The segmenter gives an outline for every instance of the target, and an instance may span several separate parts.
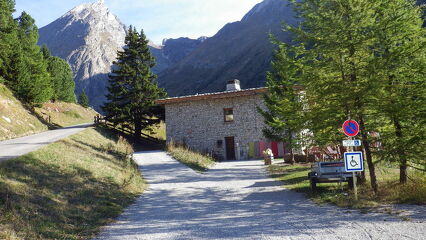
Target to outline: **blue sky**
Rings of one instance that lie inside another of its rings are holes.
[[[105,2],[112,12],[119,17],[122,22],[127,25],[134,25],[139,29],[143,29],[148,37],[156,43],[160,44],[163,38],[169,38],[186,37],[197,38],[201,36],[212,36],[222,27],[227,23],[240,20],[254,5],[263,0],[105,0]],[[84,3],[96,2],[96,0],[68,0],[64,1],[52,0],[15,0],[17,13],[15,15],[23,11],[29,13],[36,21],[37,27],[43,27],[58,18],[77,5]]]

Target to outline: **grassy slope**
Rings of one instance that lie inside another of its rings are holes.
[[[123,138],[118,139],[105,130],[91,128],[80,133],[50,145],[37,151],[15,159],[0,163],[0,239],[90,239],[97,233],[100,227],[110,222],[143,191],[146,185],[133,161],[128,157],[132,150],[130,145]]]
[[[24,107],[19,100],[14,97],[11,91],[2,84],[0,84],[0,141],[34,134],[37,133],[48,130],[48,125],[54,128],[65,127],[85,123],[93,122],[93,118],[98,113],[93,110],[84,108],[76,104],[60,102],[52,103],[45,103],[41,108],[35,108],[35,114],[33,114]],[[51,124],[47,122],[49,115],[50,116]]]
[[[426,175],[412,170],[410,173],[410,180],[408,184],[404,185],[399,185],[398,180],[399,174],[398,169],[392,166],[377,165],[377,175],[379,186],[379,195],[374,195],[369,183],[358,187],[360,200],[357,202],[354,201],[352,192],[347,188],[347,184],[343,182],[343,192],[337,183],[322,183],[318,184],[318,192],[311,192],[307,176],[310,169],[310,164],[295,164],[294,166],[286,165],[270,165],[269,169],[271,176],[284,182],[286,188],[305,193],[309,197],[319,203],[332,203],[342,207],[356,207],[354,208],[373,207],[381,204],[394,203],[403,203],[426,204]],[[367,178],[368,180],[368,171],[366,171]]]
[[[34,116],[29,113],[17,99],[13,96],[12,92],[8,89],[2,84],[0,84],[0,141],[2,140],[14,138],[22,136],[29,135],[48,130],[47,126],[42,123]]]
[[[91,109],[87,109],[77,104],[61,102],[57,102],[53,103],[46,103],[40,108],[35,108],[35,112],[42,118],[47,120],[50,115],[51,124],[57,127],[65,127],[84,123],[88,123],[93,122],[94,116],[98,113]]]
[[[206,171],[215,164],[214,158],[192,151],[186,147],[179,146],[172,143],[167,145],[167,152],[174,158],[180,162],[195,170],[199,172],[203,172]]]

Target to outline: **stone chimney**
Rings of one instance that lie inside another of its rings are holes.
[[[240,85],[240,81],[237,79],[233,79],[235,80],[229,80],[227,83],[226,87],[226,91],[240,91],[241,89]]]

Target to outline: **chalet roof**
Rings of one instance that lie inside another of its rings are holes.
[[[155,104],[164,105],[174,103],[203,100],[214,99],[220,99],[231,98],[247,96],[257,95],[263,93],[267,91],[267,87],[263,87],[261,88],[253,88],[235,91],[229,91],[210,93],[191,95],[187,96],[175,97],[157,100]]]

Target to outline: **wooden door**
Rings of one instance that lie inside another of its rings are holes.
[[[234,160],[236,159],[235,154],[235,146],[234,137],[225,137],[226,153],[226,159],[229,160]]]
[[[272,151],[275,158],[277,158],[279,156],[278,143],[276,142],[272,142],[271,145]]]

